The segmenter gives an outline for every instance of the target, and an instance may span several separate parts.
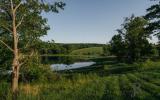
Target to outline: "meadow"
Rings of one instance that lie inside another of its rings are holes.
[[[37,81],[29,83],[20,83],[20,89],[19,93],[18,100],[159,100],[160,96],[160,63],[159,61],[155,61],[147,60],[146,62],[140,63],[136,63],[130,64],[117,62],[114,58],[93,58],[92,60],[97,62],[95,65],[85,68],[78,69],[70,71],[54,72],[54,78],[48,82],[42,81]],[[5,81],[1,81],[0,86],[0,100],[11,100],[11,94],[10,87],[9,83]]]

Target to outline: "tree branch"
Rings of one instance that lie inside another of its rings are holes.
[[[17,29],[22,23],[24,18],[24,15],[16,26]]]
[[[10,0],[11,6],[11,10],[13,11],[14,10],[13,6],[13,2],[14,1]]]
[[[16,12],[16,11],[20,6],[22,3],[21,2],[14,8],[14,12]]]
[[[4,28],[11,33],[12,33],[12,30],[11,30],[7,27],[3,25],[0,25],[0,26]]]
[[[28,60],[29,59],[33,56],[34,52],[32,51],[30,55],[29,55],[27,60],[25,60],[24,62],[20,63],[19,67],[20,65],[20,67],[26,63],[27,61],[28,63]]]
[[[15,51],[8,45],[3,41],[1,39],[0,42],[6,46],[7,48],[13,52]]]

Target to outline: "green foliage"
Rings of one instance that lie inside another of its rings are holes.
[[[25,54],[32,50],[34,46],[34,49],[36,49],[37,42],[41,36],[46,35],[48,30],[49,30],[49,26],[47,24],[47,19],[42,17],[41,13],[48,12],[54,12],[59,13],[57,12],[61,9],[64,9],[65,3],[61,2],[61,1],[53,3],[54,4],[50,3],[50,5],[48,2],[41,0],[12,0],[14,10],[16,7],[17,9],[15,10],[16,18],[16,26],[18,37],[18,48],[21,53]],[[11,16],[12,16],[11,9],[11,0],[1,0],[0,3],[0,41],[1,39],[0,49],[3,50],[2,47],[3,49],[5,45],[3,44],[7,44],[9,46],[7,47],[13,48],[12,26],[12,20],[13,20]],[[13,56],[13,53],[8,53],[9,58],[8,59]],[[2,57],[4,58],[7,56],[5,55]],[[6,64],[5,61],[4,64]]]
[[[111,47],[110,52],[118,57],[118,59],[120,59],[124,56],[125,56],[126,51],[124,50],[126,50],[125,43],[121,34],[117,34],[119,35],[114,35],[111,40],[110,43]]]
[[[48,29],[49,31],[49,27],[47,24],[47,19],[42,17],[41,13],[43,12],[47,13],[48,12],[54,12],[58,13],[60,9],[64,9],[65,3],[61,2],[61,1],[53,3],[48,3],[48,1],[38,0],[22,0],[24,1],[18,0],[13,0],[14,7],[14,9],[16,5],[20,4],[19,8],[16,11],[16,23],[21,25],[17,28],[17,30],[19,38],[19,44],[20,48],[22,45],[23,50],[21,50],[21,52],[27,48],[25,47],[31,48],[34,46],[35,46],[36,41],[42,36],[47,34]],[[10,12],[11,9],[10,4],[10,0],[1,0],[0,3],[0,24],[0,36],[6,36],[4,39],[0,39],[5,41],[5,43],[7,39],[7,43],[10,40],[10,42],[13,41],[12,36],[12,34],[9,29],[11,28],[12,19],[11,16],[12,16]],[[6,37],[10,37],[10,39],[6,38]]]
[[[40,81],[47,82],[51,80],[52,80],[54,81],[56,77],[56,76],[51,70],[49,65],[43,65],[41,64],[41,60],[38,54],[36,52],[33,56],[28,58],[26,63],[23,65],[21,69],[20,80],[24,82]]]
[[[156,47],[160,47],[156,45],[152,45],[152,48],[150,52],[151,52],[151,55],[149,55],[154,57],[158,56],[160,53],[159,49],[160,51],[160,49]]]
[[[111,51],[111,49],[110,45],[107,45],[103,46],[103,53],[104,51],[103,55],[108,56],[112,55],[111,54],[110,49]]]
[[[10,51],[11,50],[9,50],[6,48],[1,44],[0,45],[0,55],[1,53],[0,60],[0,69],[4,70],[7,69],[9,70],[12,62],[11,59],[12,59],[12,55]]]
[[[160,26],[160,13],[159,15],[160,11],[160,1],[159,0],[155,0],[156,2],[157,3],[151,6],[151,7],[147,9],[147,15],[146,13],[145,18],[149,20],[150,22],[148,27],[146,28],[153,33],[150,34],[157,34],[155,35],[159,38],[157,39],[160,39],[159,35],[160,37],[160,30],[159,32]]]
[[[50,41],[46,42],[42,41],[38,44],[41,44],[38,48],[41,55],[48,55],[63,54],[68,54],[75,50],[87,48],[94,47],[102,47],[106,45],[102,44],[86,44],[88,43],[81,44],[83,43],[75,44],[68,44],[58,43],[54,43],[53,39],[52,41]]]
[[[133,65],[139,69],[140,70],[147,70],[156,69],[160,69],[159,64],[160,66],[160,62],[154,62],[149,59],[144,62],[134,63]]]
[[[146,28],[149,32],[150,30],[150,34],[153,34],[155,37],[156,35],[159,41],[160,39],[160,1],[158,0],[154,0],[155,2],[155,4],[151,6],[151,7],[147,9],[147,15],[146,13],[145,17],[148,21],[149,19],[149,23],[147,27]],[[160,46],[158,45],[156,46],[158,46],[157,50],[158,49],[159,52],[160,50]],[[160,41],[158,43],[159,45]],[[159,53],[160,56],[160,51]]]
[[[111,41],[111,51],[112,53],[119,57],[125,57],[131,62],[138,61],[142,59],[143,57],[151,55],[153,51],[152,50],[152,46],[147,39],[149,35],[148,36],[148,32],[145,28],[148,22],[144,18],[140,17],[136,17],[132,16],[130,18],[126,18],[124,22],[124,24],[122,24],[122,29],[118,30],[118,32],[119,34],[114,36]]]

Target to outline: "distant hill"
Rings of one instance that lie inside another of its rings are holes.
[[[94,47],[101,47],[105,46],[105,44],[101,44],[91,43],[56,43],[57,45],[61,45],[62,47],[71,49],[71,52],[73,50],[85,48]]]
[[[43,41],[39,47],[39,49],[38,49],[41,55],[48,54],[48,55],[57,54],[69,54],[77,50],[82,49],[90,48],[95,47],[103,47],[107,46],[104,44],[88,43],[59,43],[49,42],[45,42]],[[91,54],[93,54],[90,49],[88,50],[88,49],[83,52],[85,52],[87,53],[84,53],[85,55],[88,54],[86,55]],[[101,50],[96,49],[96,50],[93,51],[95,52],[100,53],[100,52],[96,52],[98,51],[103,51],[100,49]],[[86,51],[91,51],[89,52]]]
[[[103,48],[104,47],[88,47],[90,48],[86,48],[74,50],[69,54],[73,55],[102,55],[104,53]]]

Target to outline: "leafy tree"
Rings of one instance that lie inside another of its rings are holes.
[[[134,17],[134,15],[133,14],[130,18],[126,18],[123,24],[122,25],[122,29],[119,29],[117,30],[119,34],[114,36],[111,41],[112,53],[113,51],[116,56],[127,57],[127,59],[131,62],[137,61],[141,59],[142,57],[146,56],[151,53],[152,46],[151,45],[147,39],[148,37],[149,39],[149,32],[151,32],[145,29],[147,28],[145,28],[148,23],[149,22],[142,17]]]
[[[146,50],[149,50],[145,47],[148,47],[149,43],[147,39],[148,35],[148,33],[145,29],[146,24],[147,26],[147,22],[144,18],[140,17],[136,17],[132,16],[131,18],[126,18],[125,22],[124,23],[124,31],[126,32],[125,35],[125,40],[127,45],[128,53],[128,57],[129,57],[131,61],[136,61],[140,59],[141,57],[145,55],[145,54],[142,53],[147,52]]]
[[[111,53],[117,56],[118,60],[125,56],[125,49],[126,49],[125,45],[125,41],[123,39],[122,35],[120,34],[116,35],[114,35],[111,40],[110,43],[111,47],[110,52],[111,50]]]
[[[20,67],[26,62],[23,62],[22,58],[24,58],[23,54],[26,47],[29,47],[30,44],[34,44],[35,40],[39,39],[40,36],[47,34],[47,29],[48,31],[49,27],[46,23],[47,23],[47,19],[43,18],[41,14],[43,12],[54,12],[58,13],[59,8],[64,9],[62,8],[66,5],[62,2],[56,2],[52,4],[47,3],[42,0],[0,0],[0,37],[0,43],[1,43],[5,46],[11,51],[13,55],[12,72],[12,91],[16,96],[18,89],[18,85],[19,73]],[[10,42],[10,43],[7,42],[11,41]],[[22,49],[20,48],[21,46],[22,48]],[[31,45],[30,48],[32,47]]]
[[[158,3],[151,6],[151,7],[147,9],[147,14],[145,16],[146,19],[150,21],[149,25],[148,30],[152,31],[152,35],[153,33],[158,36],[159,40],[160,38],[160,1],[159,0],[153,0],[155,1],[159,1]]]
[[[151,31],[151,34],[155,35],[155,37],[156,35],[159,41],[158,43],[160,44],[160,1],[159,0],[155,0],[153,1],[157,1],[157,3],[153,5],[149,8],[147,10],[147,14],[145,16],[146,19],[150,21],[148,25],[147,30]],[[160,56],[160,46],[158,47],[159,53]]]

